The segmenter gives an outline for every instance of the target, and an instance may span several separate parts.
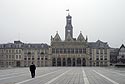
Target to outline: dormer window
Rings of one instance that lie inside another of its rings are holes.
[[[44,52],[41,52],[41,54],[44,54]]]
[[[32,52],[28,52],[28,55],[32,54],[30,53]]]
[[[28,45],[29,49],[31,46],[32,45]]]

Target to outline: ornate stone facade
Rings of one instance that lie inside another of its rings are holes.
[[[72,18],[68,13],[68,16],[66,16],[66,20],[65,35],[65,40],[62,40],[59,35],[58,32],[56,33],[55,37],[52,37],[51,35],[51,44],[52,60],[52,65],[55,66],[106,66],[110,64],[110,48],[107,43],[105,43],[99,40],[96,42],[88,42],[88,38],[86,37],[85,39],[81,32],[80,33],[78,37],[77,38],[73,38],[73,27],[71,21],[72,23]]]
[[[88,65],[88,52],[87,39],[86,41],[81,33],[80,34],[77,39],[74,39],[70,37],[70,35],[66,37],[68,38],[64,41],[61,40],[58,34],[59,33],[57,33],[54,38],[51,38],[51,42],[52,58],[52,65],[55,66],[83,66]]]

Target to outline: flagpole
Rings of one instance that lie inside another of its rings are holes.
[[[70,14],[69,9],[65,10],[68,12],[68,16]]]

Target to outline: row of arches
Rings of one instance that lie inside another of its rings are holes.
[[[52,61],[52,66],[86,66],[86,62],[85,58],[53,58]]]

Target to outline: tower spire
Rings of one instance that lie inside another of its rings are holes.
[[[72,39],[73,37],[73,31],[72,22],[72,18],[69,13],[69,9],[65,10],[68,11],[68,16],[66,16],[66,20],[65,33],[65,41],[69,33]]]

